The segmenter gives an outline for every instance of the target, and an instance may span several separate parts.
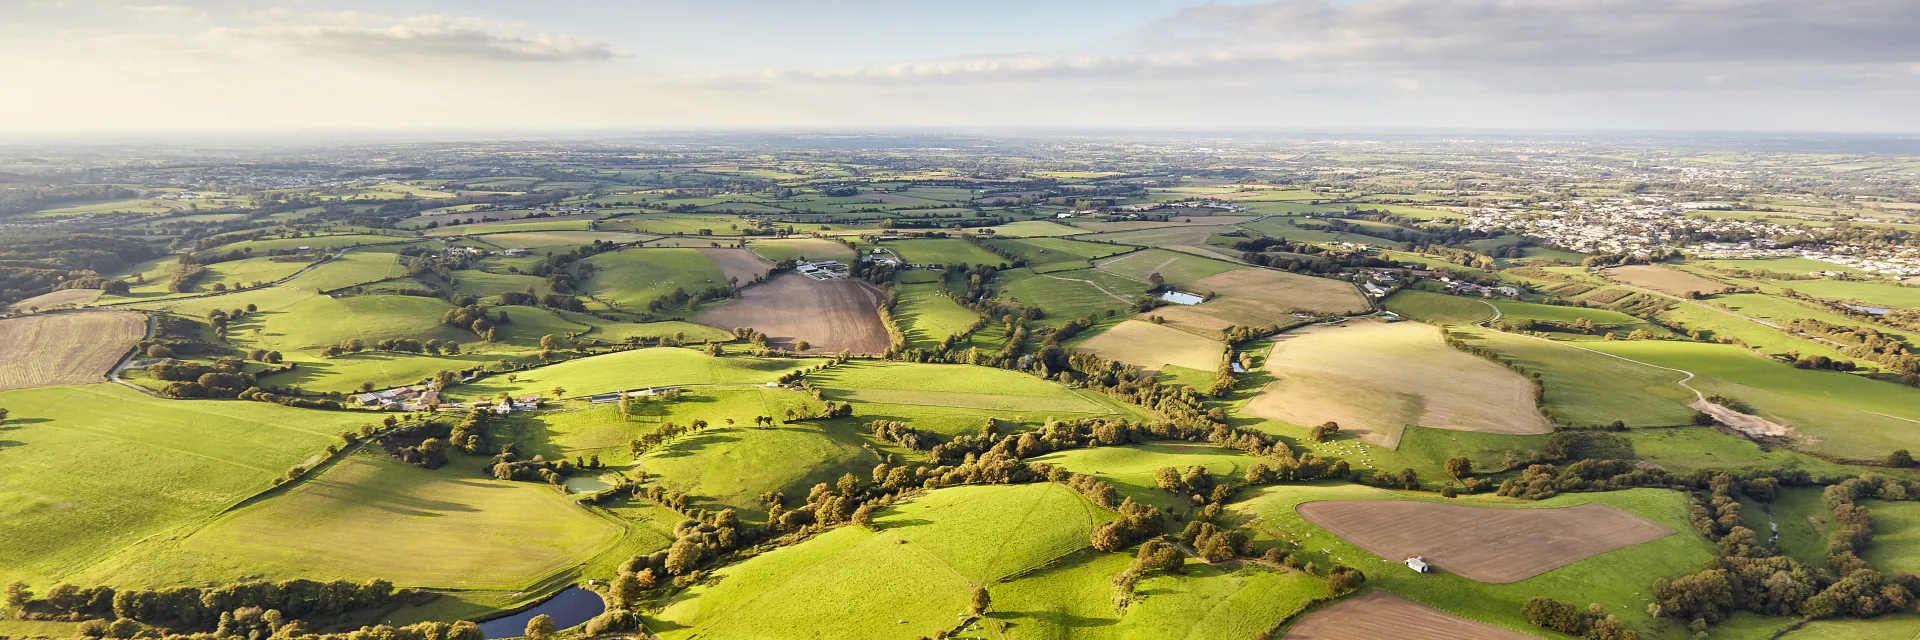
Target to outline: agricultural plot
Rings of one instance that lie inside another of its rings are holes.
[[[528,587],[612,544],[621,533],[620,527],[579,508],[564,496],[540,485],[492,480],[465,463],[433,471],[407,465],[376,451],[355,453],[283,493],[231,512],[184,537],[148,542],[109,559],[88,572],[106,584],[150,586],[200,582],[225,583],[251,575],[273,580],[297,578],[350,580],[389,579],[400,585],[504,590]]]
[[[582,286],[598,300],[610,303],[621,310],[635,313],[648,311],[650,302],[679,290],[690,293],[728,284],[727,275],[714,261],[693,248],[639,248],[597,254],[583,261],[594,270]],[[662,309],[667,312],[677,311],[673,309]]]
[[[489,233],[477,239],[483,242],[503,248],[538,249],[579,246],[600,242],[619,244],[638,243],[657,238],[658,236],[636,233],[612,231],[528,231],[509,233]]]
[[[229,290],[282,280],[308,266],[309,261],[301,259],[278,259],[270,257],[259,257],[206,265],[204,273],[192,282],[192,292],[205,292],[213,290],[216,284],[222,285]],[[150,283],[163,292],[166,279]]]
[[[295,250],[305,246],[309,251],[320,252],[330,252],[347,247],[412,243],[420,241],[412,237],[365,234],[340,234],[335,235],[312,236],[293,238],[267,238],[222,245],[212,250],[220,252],[243,251],[251,250],[254,254],[263,254],[278,250]]]
[[[1189,561],[1179,574],[1156,573],[1140,580],[1135,586],[1133,598],[1122,612],[1116,612],[1112,597],[1111,577],[1125,570],[1130,558],[1124,554],[1095,554],[1088,551],[1066,563],[990,586],[994,607],[985,620],[952,636],[972,640],[1007,638],[1079,638],[1105,640],[1177,638],[1248,638],[1267,630],[1311,599],[1327,595],[1324,580],[1302,573],[1272,570],[1250,564],[1229,570]]]
[[[702,248],[695,250],[715,263],[726,276],[728,281],[738,286],[743,286],[767,275],[775,265],[748,249],[732,248]]]
[[[1390,491],[1353,484],[1318,483],[1263,488],[1231,507],[1236,513],[1254,518],[1251,524],[1261,538],[1310,554],[1317,562],[1346,564],[1366,572],[1368,586],[1459,616],[1510,629],[1538,632],[1520,613],[1525,600],[1539,595],[1570,602],[1622,603],[1608,608],[1630,626],[1644,629],[1656,626],[1642,604],[1652,581],[1697,572],[1718,555],[1714,544],[1689,532],[1687,496],[1679,492],[1651,489],[1561,495],[1547,500],[1525,502],[1483,495],[1444,499],[1430,493]],[[1435,504],[1518,509],[1529,513],[1593,503],[1613,507],[1680,533],[1595,555],[1513,583],[1483,583],[1455,573],[1442,564],[1437,573],[1419,574],[1403,565],[1405,556],[1378,556],[1310,521],[1297,510],[1298,505],[1326,500],[1416,500]]]
[[[1674,534],[1674,530],[1607,505],[1588,504],[1552,509],[1519,509],[1389,500],[1337,500],[1302,503],[1296,509],[1306,520],[1382,558],[1422,556],[1439,569],[1481,582],[1508,583],[1520,581],[1596,555]]]
[[[552,293],[549,282],[544,278],[530,275],[491,272],[476,270],[462,270],[452,272],[452,283],[456,291],[463,294],[472,295],[483,299],[496,298],[506,293],[523,293],[530,289],[537,295],[543,296]]]
[[[1724,283],[1677,270],[1653,265],[1629,265],[1604,269],[1601,273],[1610,279],[1676,296],[1685,297],[1692,292],[1707,294],[1717,293],[1725,290],[1729,287]]]
[[[961,305],[943,293],[943,289],[936,283],[895,285],[898,297],[892,315],[906,338],[908,348],[932,349],[948,337],[961,334],[980,318],[979,314]]]
[[[1192,306],[1171,305],[1150,312],[1175,327],[1208,335],[1231,326],[1284,326],[1298,322],[1295,314],[1344,315],[1367,312],[1370,304],[1351,283],[1268,269],[1244,268],[1192,281],[1182,287],[1193,292],[1212,296],[1206,302]]]
[[[696,319],[699,323],[724,329],[751,327],[769,336],[769,344],[780,348],[819,354],[830,354],[845,350],[860,354],[883,353],[891,343],[878,313],[883,294],[863,281],[845,279],[821,281],[789,272],[767,282],[743,289],[739,299],[702,312]],[[806,350],[798,347],[800,341],[808,342]]]
[[[1110,482],[1121,496],[1156,506],[1170,513],[1180,513],[1193,507],[1190,497],[1161,489],[1155,485],[1154,475],[1159,469],[1169,467],[1184,470],[1193,466],[1202,466],[1217,482],[1235,482],[1255,460],[1237,452],[1212,445],[1180,442],[1155,442],[1141,445],[1070,449],[1035,458],[1035,462],[1048,463]]]
[[[71,575],[117,550],[153,534],[195,524],[246,497],[271,486],[271,481],[293,465],[319,457],[340,431],[358,428],[369,416],[353,413],[304,411],[265,403],[154,399],[119,385],[93,384],[0,392],[0,405],[11,411],[0,435],[0,535],[0,575],[49,582]]]
[[[1546,434],[1551,428],[1534,407],[1532,384],[1517,373],[1444,345],[1437,329],[1421,324],[1357,322],[1346,326],[1310,328],[1276,336],[1266,369],[1276,379],[1242,409],[1249,414],[1304,426],[1333,421],[1357,433],[1363,441],[1391,448],[1398,443],[1403,426],[1409,425],[1504,434]]]
[[[667,624],[662,638],[722,637],[785,638],[890,638],[929,635],[953,625],[954,616],[965,608],[971,585],[983,585],[1087,547],[1090,528],[1113,517],[1061,484],[1044,483],[1012,486],[972,486],[943,489],[881,511],[873,528],[843,527],[797,545],[779,549],[717,571],[720,580],[691,587],[668,604],[658,617]],[[837,615],[819,616],[818,602],[837,602]]]
[[[749,221],[741,216],[713,214],[654,214],[650,213],[617,218],[601,221],[596,228],[603,230],[616,230],[665,235],[741,236],[740,228],[749,225]]]
[[[550,396],[555,388],[565,389],[564,397],[582,397],[594,394],[667,385],[754,384],[769,382],[806,364],[800,360],[738,356],[712,357],[691,349],[665,347],[630,350],[572,360],[543,367],[515,372],[511,381],[505,376],[493,376],[453,389],[454,395],[465,398],[490,398],[504,392],[514,396],[529,394]]]
[[[1019,372],[969,365],[940,365],[854,361],[812,374],[808,378],[826,392],[827,398],[854,402],[958,408],[1075,417],[1066,414],[1108,414],[1112,409],[1062,386]],[[1019,415],[1005,415],[1010,419],[1017,419]]]
[[[1453,640],[1467,638],[1490,640],[1528,640],[1533,636],[1458,617],[1405,599],[1384,591],[1373,591],[1363,595],[1347,599],[1307,616],[1288,629],[1282,640],[1373,640],[1381,638],[1393,638],[1401,640]]]
[[[104,291],[97,289],[62,289],[24,299],[9,305],[6,310],[11,312],[30,311],[41,309],[50,309],[62,307],[81,307],[92,303],[101,297]]]
[[[1696,397],[1676,383],[1686,374],[1615,357],[1576,345],[1481,329],[1451,328],[1466,344],[1493,349],[1525,371],[1541,373],[1545,393],[1542,404],[1559,424],[1598,425],[1620,420],[1630,426],[1666,426],[1686,424],[1695,412],[1686,405]]]
[[[146,335],[148,321],[144,315],[115,311],[86,311],[39,314],[0,320],[0,390],[98,382]]]
[[[1097,268],[1102,271],[1131,280],[1143,283],[1149,282],[1152,274],[1159,274],[1168,285],[1183,286],[1194,281],[1244,268],[1236,264],[1160,249],[1149,249],[1102,260],[1096,262]]]
[[[1068,236],[1088,232],[1083,229],[1042,220],[1025,220],[974,230],[981,233],[991,230],[993,235],[997,237],[1019,238]]]
[[[1386,309],[1409,319],[1444,325],[1468,325],[1490,320],[1495,316],[1495,308],[1483,301],[1455,296],[1409,289],[1403,289],[1387,297],[1383,302]]]
[[[885,242],[885,246],[895,251],[903,261],[915,265],[987,264],[1000,266],[1008,260],[984,250],[967,240],[950,238],[937,239],[914,239]]]
[[[1217,258],[1240,263],[1240,252],[1209,244],[1209,240],[1223,231],[1232,230],[1217,224],[1199,224],[1195,223],[1138,230],[1085,235],[1078,239],[1092,241],[1109,242],[1165,249]]]
[[[1131,251],[1132,247],[1097,243],[1057,238],[1032,238],[1023,240],[1003,239],[985,240],[987,244],[1000,250],[1009,252],[1023,260],[1030,266],[1038,267],[1042,265],[1074,265],[1066,268],[1082,268],[1091,266],[1089,260]]]
[[[772,262],[810,260],[851,260],[857,256],[855,250],[840,242],[815,238],[787,238],[770,240],[753,240],[748,243],[748,248],[763,258]]]
[[[1867,304],[1898,308],[1920,308],[1920,287],[1884,283],[1829,279],[1774,282],[1779,286],[1812,296],[1831,299],[1856,301]]]
[[[732,508],[749,517],[763,520],[766,507],[759,497],[769,492],[781,492],[792,500],[803,499],[810,488],[819,482],[831,483],[847,472],[863,477],[882,461],[855,427],[843,424],[795,423],[765,429],[746,426],[765,409],[735,418],[742,426],[716,427],[685,437],[669,447],[639,458],[634,467],[657,476],[664,487],[699,497],[699,507],[713,509]]]
[[[1085,351],[1149,371],[1157,371],[1167,364],[1202,371],[1214,371],[1222,361],[1224,344],[1176,329],[1143,321],[1129,320],[1115,325],[1080,343],[1076,350]]]
[[[1005,301],[1025,307],[1040,308],[1045,315],[1038,322],[1052,326],[1091,315],[1099,316],[1132,314],[1138,300],[1144,298],[1145,285],[1098,270],[1086,269],[1042,274],[1028,269],[1001,272],[996,282],[1000,295]]]
[[[304,291],[327,292],[405,275],[406,269],[400,262],[398,254],[379,252],[349,252],[286,282],[283,286]]]

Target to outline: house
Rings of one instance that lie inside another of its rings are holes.
[[[1425,561],[1423,557],[1419,556],[1415,556],[1405,559],[1405,565],[1419,573],[1432,573],[1432,565]]]
[[[522,248],[511,248],[504,251],[504,255],[511,257],[518,257],[530,255],[530,251]]]

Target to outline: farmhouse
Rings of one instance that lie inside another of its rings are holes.
[[[1425,561],[1423,557],[1419,556],[1413,556],[1405,559],[1405,565],[1419,573],[1432,573],[1432,565]]]

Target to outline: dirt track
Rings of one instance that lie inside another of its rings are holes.
[[[1596,555],[1671,535],[1674,530],[1619,509],[1598,503],[1559,508],[1505,508],[1397,500],[1340,500],[1302,503],[1296,508],[1302,517],[1373,554],[1396,562],[1415,555],[1423,556],[1439,570],[1482,582],[1497,583],[1517,582]]]
[[[1309,615],[1296,624],[1283,636],[1283,640],[1530,640],[1532,636],[1455,616],[1382,591],[1374,591],[1338,603]]]
[[[769,335],[772,346],[791,350],[797,340],[806,340],[810,346],[805,353],[830,354],[845,350],[858,354],[876,354],[884,352],[889,346],[889,339],[877,311],[883,294],[864,282],[852,280],[818,281],[806,276],[788,273],[743,290],[741,299],[699,315],[696,322],[729,330],[740,327],[750,327]]]

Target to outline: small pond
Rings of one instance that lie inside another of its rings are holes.
[[[569,494],[577,494],[592,493],[610,488],[614,485],[609,483],[601,476],[591,476],[579,475],[566,478],[563,485]]]
[[[546,614],[551,618],[555,629],[564,629],[581,624],[597,616],[605,610],[604,602],[595,592],[573,585],[534,607],[508,616],[481,622],[480,626],[486,638],[516,638],[524,635],[527,623],[536,616]]]

